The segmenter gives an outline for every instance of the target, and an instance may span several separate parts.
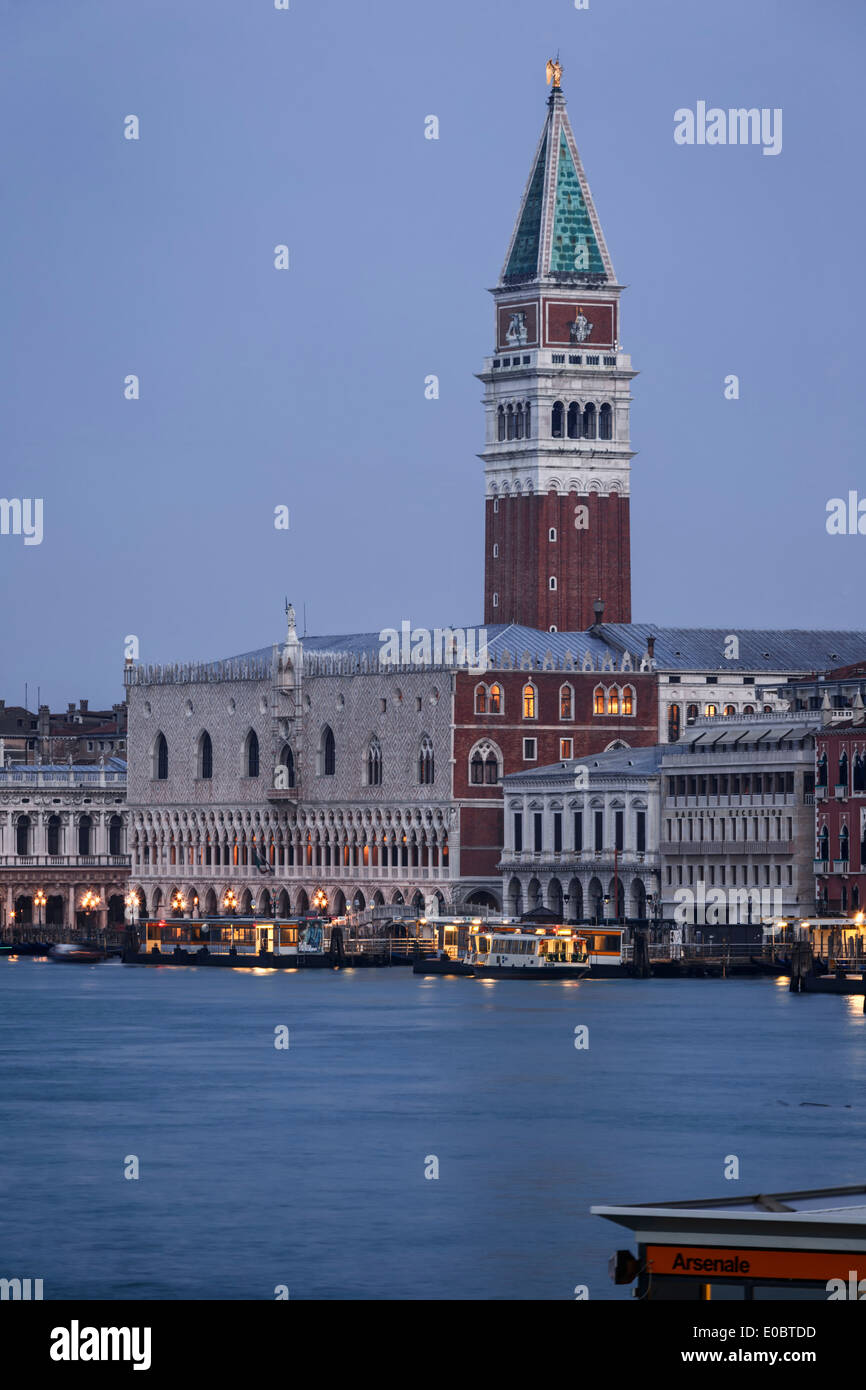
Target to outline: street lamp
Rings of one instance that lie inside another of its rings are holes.
[[[94,911],[99,908],[101,901],[99,895],[91,890],[88,890],[83,896],[81,902],[81,907],[87,915],[88,921],[87,920],[88,933],[90,932],[91,924],[91,916]]]
[[[182,914],[186,909],[186,902],[181,891],[179,889],[175,894],[172,900],[172,907],[175,913]]]
[[[34,896],[34,903],[38,910],[37,919],[37,925],[41,927],[44,924],[42,914],[47,901],[46,896],[43,890],[39,889]]]
[[[125,899],[128,920],[132,925],[137,920],[138,910],[140,906],[140,899],[138,895],[134,890],[130,890]]]
[[[228,889],[224,895],[223,902],[223,907],[233,914],[237,911],[238,903],[237,897],[232,889]]]
[[[318,911],[323,916],[328,906],[328,898],[324,890],[318,889],[314,894],[312,900],[312,907]]]

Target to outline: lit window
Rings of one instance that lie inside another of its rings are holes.
[[[490,686],[489,695],[489,712],[497,714],[502,713],[502,688],[497,684]]]
[[[594,694],[594,715],[603,715],[605,711],[604,692],[602,687],[596,687]]]
[[[524,719],[534,719],[536,716],[536,688],[530,683],[524,686],[523,693],[523,715]]]
[[[569,684],[565,684],[560,687],[560,719],[565,720],[569,720],[573,718],[573,689]]]
[[[632,687],[628,686],[623,690],[622,703],[622,712],[624,716],[632,716],[634,713],[634,692]]]
[[[615,686],[610,689],[608,700],[608,714],[619,714],[620,710],[620,695],[619,688]]]
[[[475,688],[475,714],[483,714],[487,712],[487,689],[482,683]]]
[[[573,756],[573,739],[560,739],[560,760],[570,760]]]
[[[705,706],[705,717],[716,717],[718,710],[717,704],[711,703]]]

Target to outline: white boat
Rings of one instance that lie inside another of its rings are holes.
[[[478,978],[579,979],[587,975],[590,970],[586,939],[577,929],[563,926],[531,928],[524,926],[489,925],[473,931],[470,937],[470,948],[464,959],[465,971]]]

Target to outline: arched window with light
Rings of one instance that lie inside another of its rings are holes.
[[[603,715],[605,712],[605,693],[603,687],[599,685],[595,688],[593,696],[593,711],[594,715]]]
[[[560,720],[572,720],[574,716],[574,693],[573,688],[570,684],[566,683],[561,685],[559,693],[560,715]]]
[[[534,720],[537,716],[537,692],[536,688],[532,682],[528,682],[524,685],[522,694],[523,706],[523,718],[526,720]]]
[[[489,694],[489,713],[494,714],[501,714],[503,711],[503,697],[502,688],[498,683],[494,683],[489,689],[488,696]]]
[[[608,696],[608,703],[607,712],[611,715],[618,715],[620,712],[620,691],[618,686],[615,685],[610,688]]]
[[[487,697],[488,695],[487,688],[482,682],[475,687],[474,698],[474,709],[476,715],[487,713]]]
[[[622,714],[629,717],[634,716],[636,709],[636,694],[634,689],[630,684],[623,688],[622,697]]]

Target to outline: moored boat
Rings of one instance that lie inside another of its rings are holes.
[[[93,943],[85,942],[81,943],[59,943],[51,947],[49,954],[49,959],[55,962],[89,964],[99,963],[108,959],[108,953],[101,947]]]
[[[519,925],[511,926],[498,925],[478,929],[470,935],[470,948],[463,963],[476,979],[580,979],[589,974],[591,968],[585,939],[576,928],[563,926],[531,928]]]

